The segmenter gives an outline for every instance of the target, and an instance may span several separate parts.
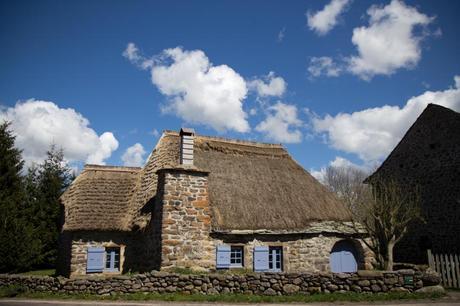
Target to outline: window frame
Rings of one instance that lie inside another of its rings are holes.
[[[269,272],[282,272],[283,270],[283,259],[284,261],[283,254],[283,247],[281,246],[269,246],[268,260]],[[273,257],[279,255],[279,260],[275,258],[274,260]],[[275,267],[279,264],[279,268]]]
[[[244,246],[240,245],[230,245],[230,264],[229,268],[242,268],[245,266],[244,263],[245,258],[244,253]],[[236,259],[235,260],[239,259],[240,263],[232,263],[232,259]]]
[[[113,246],[109,247],[105,247],[104,260],[104,272],[119,272],[121,271],[120,266],[121,268],[121,247]],[[107,259],[110,254],[110,260]],[[118,260],[116,260],[117,254],[118,256]]]

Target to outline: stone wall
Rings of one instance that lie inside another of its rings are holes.
[[[162,215],[161,250],[162,250],[161,267],[162,270],[179,267],[208,270],[215,267],[215,248],[214,241],[210,238],[211,226],[211,211],[209,206],[208,191],[208,173],[189,169],[186,170],[176,169],[160,171],[159,175],[164,185],[161,199]]]
[[[164,293],[205,294],[233,293],[275,295],[302,294],[340,292],[366,292],[370,293],[387,292],[411,292],[426,286],[439,284],[439,276],[434,283],[432,277],[426,278],[422,272],[410,270],[402,270],[395,272],[365,271],[354,273],[341,274],[319,273],[313,274],[257,273],[242,275],[213,274],[191,275],[185,275],[163,272],[156,272],[127,276],[116,276],[104,278],[89,277],[69,279],[60,277],[48,277],[13,275],[0,275],[0,286],[15,285],[22,285],[33,291],[39,291],[73,293],[85,293],[105,295],[121,293],[148,292]]]
[[[71,248],[69,254],[70,260],[70,273],[61,273],[64,275],[77,276],[86,274],[87,258],[87,251],[89,247],[120,247],[120,272],[101,273],[104,274],[123,273],[124,269],[127,271],[134,268],[133,266],[134,254],[135,254],[133,240],[129,233],[111,232],[74,232],[72,236]],[[129,257],[128,261],[124,260]]]
[[[332,234],[298,234],[294,235],[219,235],[215,236],[215,245],[223,244],[244,246],[244,268],[251,271],[253,270],[253,251],[255,246],[260,246],[264,245],[273,246],[280,246],[283,250],[283,271],[288,272],[329,272],[330,268],[329,261],[330,253],[335,243],[344,239],[352,242],[355,246],[360,256],[357,258],[358,264],[358,268],[363,270],[368,269],[372,269],[375,261],[372,251],[363,243],[356,239],[352,239],[351,236]]]

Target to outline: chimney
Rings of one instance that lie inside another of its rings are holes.
[[[193,166],[194,146],[194,137],[195,133],[194,129],[188,128],[181,128],[180,133],[181,140],[180,149],[180,164],[183,165]]]

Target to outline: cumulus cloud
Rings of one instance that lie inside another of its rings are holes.
[[[333,0],[322,9],[322,10],[315,13],[307,12],[307,22],[310,29],[315,32],[319,35],[325,35],[333,28],[337,25],[339,16],[345,11],[349,4],[351,0]]]
[[[139,167],[144,165],[145,159],[144,157],[146,153],[142,144],[138,143],[137,143],[132,146],[126,149],[124,153],[121,158],[124,164],[124,166],[130,166]]]
[[[456,111],[460,111],[460,76],[454,76],[455,86],[451,88],[441,91],[427,91],[420,95],[409,99],[403,107],[386,105],[381,107],[371,108],[351,113],[340,113],[334,116],[328,115],[322,118],[315,116],[312,120],[313,129],[318,133],[326,135],[330,145],[336,149],[351,153],[357,154],[364,162],[368,163],[380,160],[388,155],[396,145],[408,129],[429,103],[433,103],[450,108]]]
[[[313,57],[310,59],[310,63],[308,68],[308,72],[309,72],[311,77],[318,77],[322,75],[325,75],[329,77],[334,77],[339,76],[341,72],[341,68],[335,63],[331,57],[328,57],[324,56],[322,57]]]
[[[257,93],[258,96],[263,97],[268,97],[270,96],[275,97],[279,97],[283,95],[286,89],[286,83],[282,77],[277,77],[274,72],[268,72],[270,73],[262,78],[252,80],[248,82],[249,89]]]
[[[265,120],[261,122],[256,126],[256,130],[265,134],[266,138],[273,141],[283,143],[299,143],[302,139],[302,132],[296,128],[302,126],[302,121],[298,117],[297,106],[286,104],[279,102],[274,105],[269,107],[267,110],[267,115]]]
[[[150,69],[152,82],[162,94],[168,97],[167,104],[163,107],[163,111],[174,114],[191,124],[200,124],[208,126],[220,132],[231,130],[239,132],[248,132],[250,128],[246,113],[243,109],[243,103],[248,91],[245,80],[236,72],[227,65],[213,65],[203,51],[199,50],[188,51],[178,47],[164,50],[160,55],[152,59],[148,59],[140,55],[136,46],[130,43],[123,54],[133,63],[144,69]]]
[[[348,68],[350,72],[367,80],[378,74],[383,75],[389,75],[401,68],[412,68],[418,63],[421,57],[421,48],[420,43],[424,35],[418,35],[413,31],[418,27],[426,27],[434,18],[421,13],[414,7],[409,6],[398,0],[393,0],[390,4],[383,6],[372,5],[367,12],[369,16],[369,26],[362,26],[353,30],[352,42],[357,47],[358,55],[352,56],[348,59]]]
[[[19,102],[13,107],[0,109],[0,121],[8,120],[12,123],[11,127],[16,137],[16,145],[23,150],[23,157],[29,166],[32,162],[42,162],[51,144],[54,144],[63,149],[65,158],[70,162],[85,161],[89,163],[104,164],[106,159],[110,157],[113,151],[118,148],[118,142],[111,132],[106,132],[99,136],[93,129],[89,127],[89,121],[81,114],[70,108],[61,108],[52,102],[31,99],[23,102]]]

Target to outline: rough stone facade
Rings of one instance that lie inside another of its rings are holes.
[[[93,274],[104,274],[108,275],[113,274],[120,274],[131,269],[131,263],[125,259],[134,260],[134,254],[127,253],[133,250],[133,240],[129,234],[116,232],[77,232],[72,235],[71,249],[69,253],[70,257],[70,271],[64,275],[77,276],[86,274],[87,260],[87,251],[89,247],[120,247],[120,271],[114,272],[92,273]]]
[[[265,245],[282,247],[283,265],[283,271],[288,272],[330,272],[330,267],[329,262],[330,254],[334,244],[345,239],[354,244],[360,256],[357,260],[359,269],[372,269],[375,259],[371,250],[361,242],[355,239],[338,235],[311,235],[306,234],[302,235],[245,235],[239,236],[233,235],[229,236],[221,235],[217,235],[214,245],[223,244],[243,246],[244,250],[244,264],[243,268],[249,271],[253,271],[253,255],[254,247]]]
[[[340,292],[364,292],[369,293],[390,292],[412,292],[425,286],[436,285],[432,282],[433,278],[427,277],[422,272],[410,270],[402,270],[396,272],[366,271],[355,273],[332,274],[328,273],[309,273],[305,274],[297,273],[256,273],[244,275],[215,274],[185,275],[162,272],[156,272],[126,276],[117,276],[100,278],[90,277],[71,279],[59,277],[48,277],[13,275],[0,275],[0,286],[17,285],[25,286],[31,291],[96,294],[103,295],[142,292],[194,294],[214,294],[227,293],[279,295],[323,293]]]
[[[207,172],[202,172],[194,170],[163,170],[159,173],[160,179],[163,183],[163,191],[161,199],[162,215],[161,250],[162,250],[161,269],[166,269],[178,267],[209,270],[215,266],[215,248],[214,241],[210,238],[211,226],[211,211],[209,205],[208,193]]]

